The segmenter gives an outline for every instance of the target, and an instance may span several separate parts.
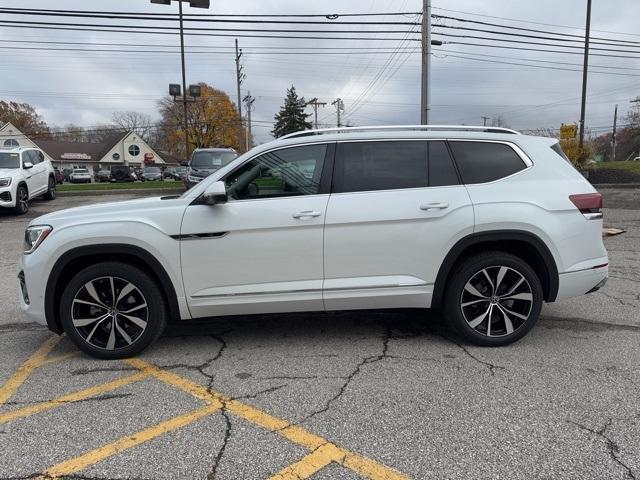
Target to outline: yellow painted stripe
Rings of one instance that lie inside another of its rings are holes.
[[[340,454],[339,449],[330,444],[326,444],[317,449],[297,462],[285,468],[273,476],[268,480],[304,480],[310,477],[330,464],[336,456]]]
[[[149,373],[141,371],[131,375],[109,382],[93,387],[74,392],[51,400],[38,403],[19,409],[0,414],[0,425],[14,420],[39,413],[70,403],[91,398],[141,380],[148,377]]]
[[[128,449],[190,424],[219,410],[223,406],[219,403],[212,403],[188,413],[175,417],[116,441],[98,448],[78,457],[63,462],[48,469],[41,478],[47,479],[58,478],[76,473],[90,466]]]
[[[226,410],[244,419],[282,436],[295,443],[313,451],[322,447],[326,447],[323,451],[327,454],[332,453],[334,461],[368,478],[376,480],[406,480],[408,477],[392,469],[372,460],[335,445],[323,438],[308,431],[301,427],[292,425],[285,421],[239,401],[209,390],[197,383],[171,372],[164,371],[149,363],[138,359],[130,359],[125,362],[142,371],[148,372],[155,377],[196,397],[211,402],[220,402],[224,405]]]
[[[60,362],[74,357],[79,356],[80,352],[76,351],[72,352],[71,352],[52,357],[48,357],[40,366],[44,366]]]
[[[54,336],[47,339],[30,358],[23,363],[16,372],[0,389],[0,405],[4,404],[17,390],[35,370],[46,362],[46,357],[57,344],[62,337]]]

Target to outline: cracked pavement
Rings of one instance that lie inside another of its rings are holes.
[[[625,234],[604,239],[610,255],[611,279],[600,293],[544,306],[540,322],[520,343],[497,349],[474,347],[455,337],[438,314],[413,311],[342,312],[238,317],[172,326],[155,347],[142,354],[141,359],[281,419],[414,478],[425,479],[545,478],[640,479],[640,190],[605,190],[605,225],[627,229]],[[193,396],[150,378],[81,401],[61,403],[53,409],[0,424],[0,480],[37,477],[46,468],[202,406]],[[224,401],[221,409],[209,416],[121,452],[65,478],[101,480],[194,478],[210,480],[267,478],[319,449],[309,450],[231,413]],[[15,258],[21,248],[23,229],[29,218],[0,215],[0,277],[0,386],[51,334],[24,318],[18,309]],[[79,354],[37,369],[0,410],[10,412],[134,374],[136,369],[122,362],[97,361]],[[100,197],[75,197],[35,203],[30,218],[54,208],[100,200]],[[363,477],[334,463],[310,477],[314,479],[354,479]],[[55,356],[76,352],[64,337],[51,354]]]

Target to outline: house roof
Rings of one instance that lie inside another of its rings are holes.
[[[52,158],[55,160],[83,160],[97,162],[101,160],[115,145],[129,135],[130,132],[123,132],[112,134],[106,137],[103,142],[98,143],[82,142],[75,142],[52,140],[34,140],[34,142]]]

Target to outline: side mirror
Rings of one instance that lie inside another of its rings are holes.
[[[203,203],[207,205],[211,205],[222,204],[226,203],[228,199],[227,197],[226,188],[225,182],[219,181],[208,186],[202,196]]]
[[[189,163],[188,161],[183,161],[179,163],[181,164],[179,165],[187,167]]]
[[[29,169],[33,168],[34,165],[30,162],[24,162],[23,164],[23,168],[25,169]]]

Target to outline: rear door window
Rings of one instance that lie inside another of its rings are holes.
[[[337,162],[334,183],[334,192],[355,192],[428,187],[427,141],[372,141],[370,142],[346,142],[338,144],[336,158]]]
[[[457,141],[450,141],[449,144],[460,173],[463,183],[468,184],[486,183],[503,178],[525,169],[527,166],[519,155],[507,144],[491,142]]]
[[[459,179],[447,147],[445,141],[428,141],[428,170],[429,186],[446,186],[459,184]]]

